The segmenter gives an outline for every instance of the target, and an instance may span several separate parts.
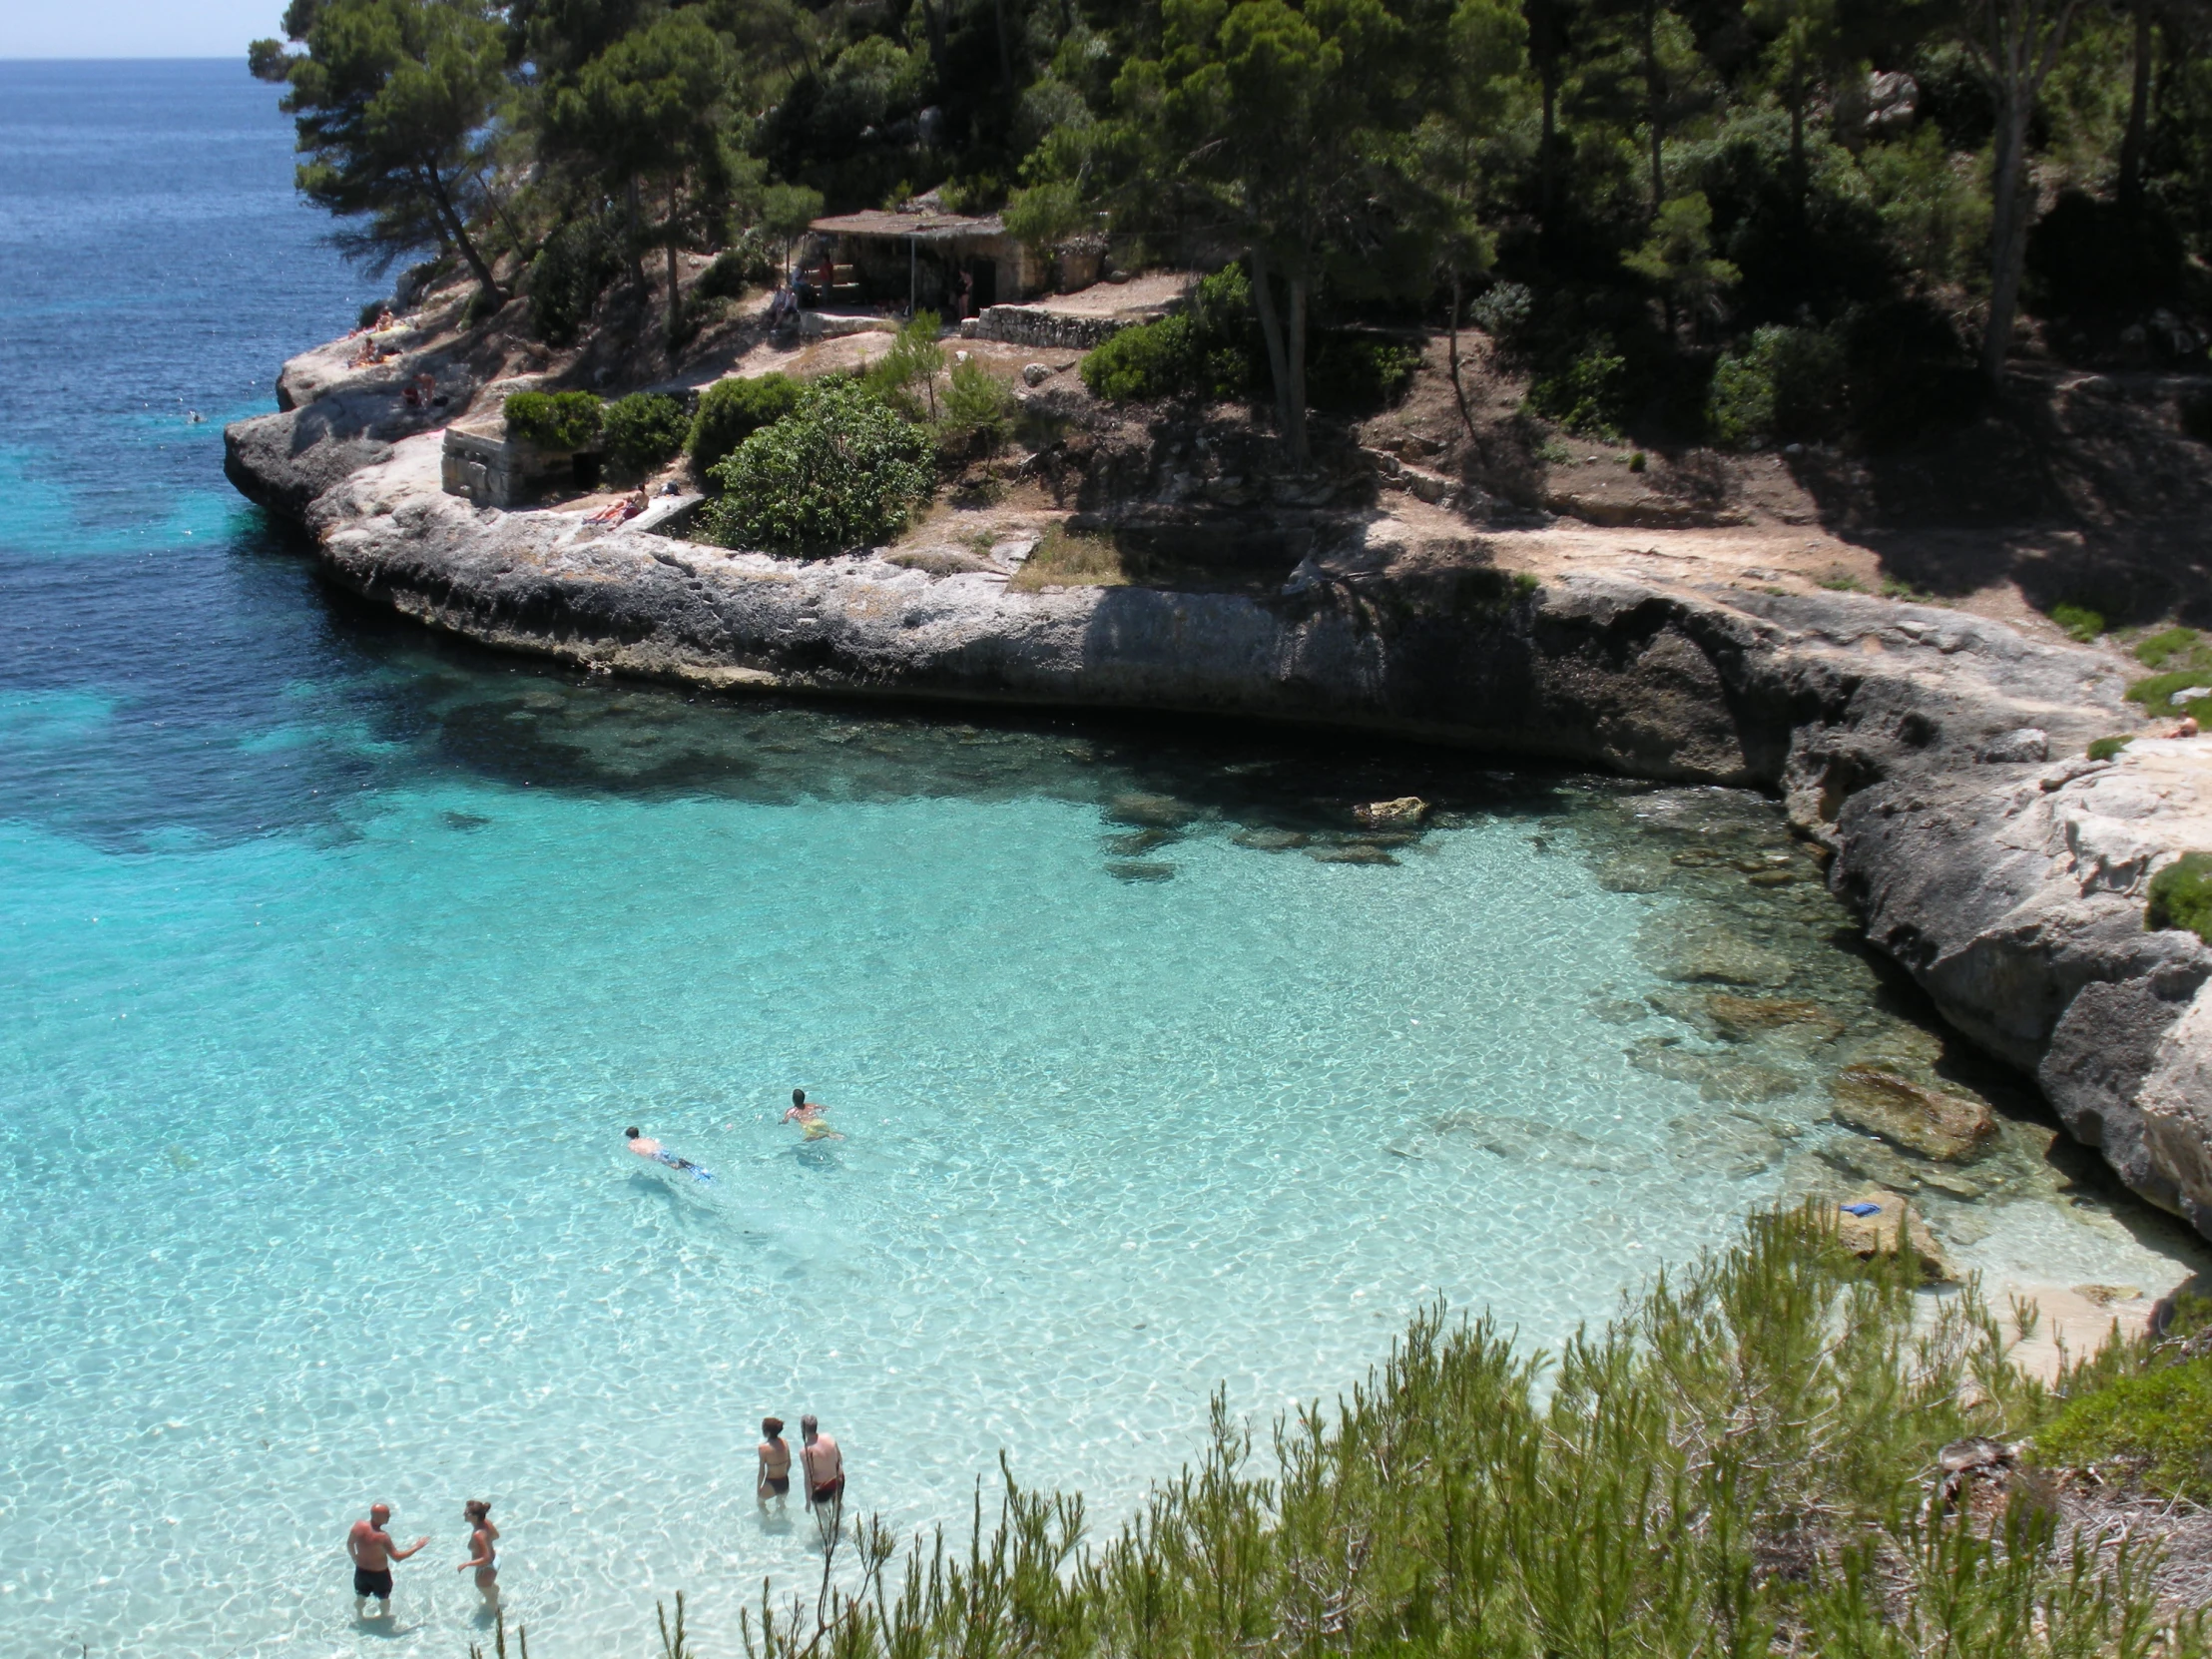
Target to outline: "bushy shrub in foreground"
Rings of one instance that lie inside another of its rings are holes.
[[[1093,395],[1108,401],[1136,401],[1178,398],[1227,399],[1247,395],[1257,382],[1257,352],[1250,285],[1242,268],[1232,266],[1199,281],[1187,309],[1118,332],[1083,357],[1078,372]]]
[[[1007,1475],[994,1524],[977,1504],[971,1539],[921,1539],[901,1563],[898,1538],[877,1519],[826,1533],[822,1583],[780,1607],[769,1595],[741,1623],[749,1659],[1761,1659],[1784,1652],[1848,1659],[2140,1659],[2204,1654],[2203,1614],[2185,1614],[2163,1631],[2145,1546],[2058,1535],[2054,1509],[2016,1494],[2000,1519],[1932,1497],[1937,1448],[1965,1434],[2009,1435],[2036,1426],[2052,1401],[2009,1361],[1999,1327],[1973,1293],[1926,1309],[1910,1257],[1852,1263],[1812,1214],[1761,1216],[1735,1248],[1671,1271],[1603,1331],[1579,1333],[1554,1356],[1527,1354],[1490,1323],[1418,1318],[1386,1364],[1336,1404],[1277,1421],[1266,1457],[1216,1399],[1211,1442],[1197,1466],[1155,1488],[1137,1518],[1094,1548],[1081,1498],[1025,1491]]]
[[[552,393],[527,391],[510,394],[503,404],[507,436],[551,450],[587,449],[601,437],[605,409],[600,397],[581,390]]]
[[[627,472],[641,474],[652,471],[680,453],[690,432],[692,420],[678,399],[665,393],[632,393],[609,404],[604,413],[604,444],[607,457]]]
[[[1825,329],[1770,325],[1761,327],[1715,365],[1707,402],[1708,427],[1717,443],[1738,448],[1755,439],[1817,439],[1832,435],[1841,414],[1845,388],[1845,356],[1842,341]]]
[[[804,387],[798,380],[779,372],[750,378],[728,378],[715,382],[702,394],[689,440],[693,468],[703,481],[711,481],[715,468],[754,432],[786,416],[797,407]]]
[[[927,432],[905,420],[851,380],[839,377],[820,381],[806,389],[792,413],[754,433],[713,472],[723,492],[708,514],[707,534],[721,544],[825,555],[888,539],[902,527],[909,512],[933,491],[932,447]]]

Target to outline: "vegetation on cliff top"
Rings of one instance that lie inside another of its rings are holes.
[[[1297,451],[1333,330],[1361,320],[1479,322],[1530,368],[1537,411],[1580,427],[1646,425],[1743,442],[1843,435],[1896,438],[1966,413],[2011,341],[2017,303],[2061,354],[2202,365],[2212,214],[2212,16],[2196,5],[1863,0],[933,0],[830,6],[809,1],[291,0],[280,41],[255,42],[250,58],[297,120],[302,191],[341,218],[355,250],[384,259],[427,252],[474,276],[489,305],[523,290],[546,337],[572,339],[608,294],[668,287],[672,325],[679,249],[731,250],[725,285],[760,276],[816,211],[893,205],[932,187],[947,208],[992,210],[1042,250],[1106,234],[1123,262],[1237,258],[1248,281],[1250,324],[1226,371],[1192,341],[1153,342],[1197,377],[1267,401]]]

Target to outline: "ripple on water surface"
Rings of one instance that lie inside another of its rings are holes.
[[[761,1413],[819,1411],[851,1458],[854,1503],[906,1528],[958,1519],[1001,1448],[1026,1480],[1083,1487],[1109,1519],[1195,1449],[1212,1388],[1261,1415],[1353,1381],[1424,1301],[1488,1309],[1542,1341],[1604,1312],[1649,1265],[1724,1238],[1747,1207],[1839,1176],[1824,1083],[1848,1059],[1941,1068],[1941,1042],[1890,1009],[1871,966],[1832,942],[1844,920],[1767,806],[1743,795],[1501,775],[1432,757],[1165,740],[1156,731],[869,720],[495,670],[464,654],[399,650],[403,700],[356,687],[351,723],[265,727],[252,747],[366,779],[277,835],[231,826],[102,845],[33,820],[9,827],[8,981],[36,989],[0,1011],[0,1048],[18,1121],[5,1195],[11,1316],[0,1350],[10,1413],[0,1620],[27,1637],[172,1651],[322,1651],[350,1629],[334,1540],[371,1494],[442,1543],[402,1573],[403,1647],[443,1650],[466,1628],[458,1501],[495,1498],[514,1608],[553,1656],[639,1637],[654,1594],[688,1588],[697,1625],[727,1637],[762,1574],[804,1571],[813,1529],[756,1516],[750,1454]],[[715,1171],[711,1186],[639,1166],[617,1132],[635,1121]],[[1415,790],[1440,809],[1420,832],[1363,830],[1351,805]],[[817,1090],[845,1139],[806,1146],[775,1120],[793,1084]],[[113,712],[82,698],[35,714],[49,741],[91,735]],[[2062,1186],[2024,1123],[2004,1195]]]

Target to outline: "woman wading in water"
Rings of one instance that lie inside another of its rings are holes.
[[[458,1565],[457,1571],[475,1570],[475,1583],[483,1599],[486,1610],[496,1613],[500,1604],[495,1546],[500,1532],[490,1519],[488,1502],[484,1500],[468,1500],[464,1506],[464,1515],[471,1527],[470,1546],[471,1558]]]

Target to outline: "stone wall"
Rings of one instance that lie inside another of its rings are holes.
[[[1132,323],[1130,318],[1069,314],[1029,305],[995,305],[984,308],[978,317],[962,325],[962,335],[1041,349],[1088,351]]]

